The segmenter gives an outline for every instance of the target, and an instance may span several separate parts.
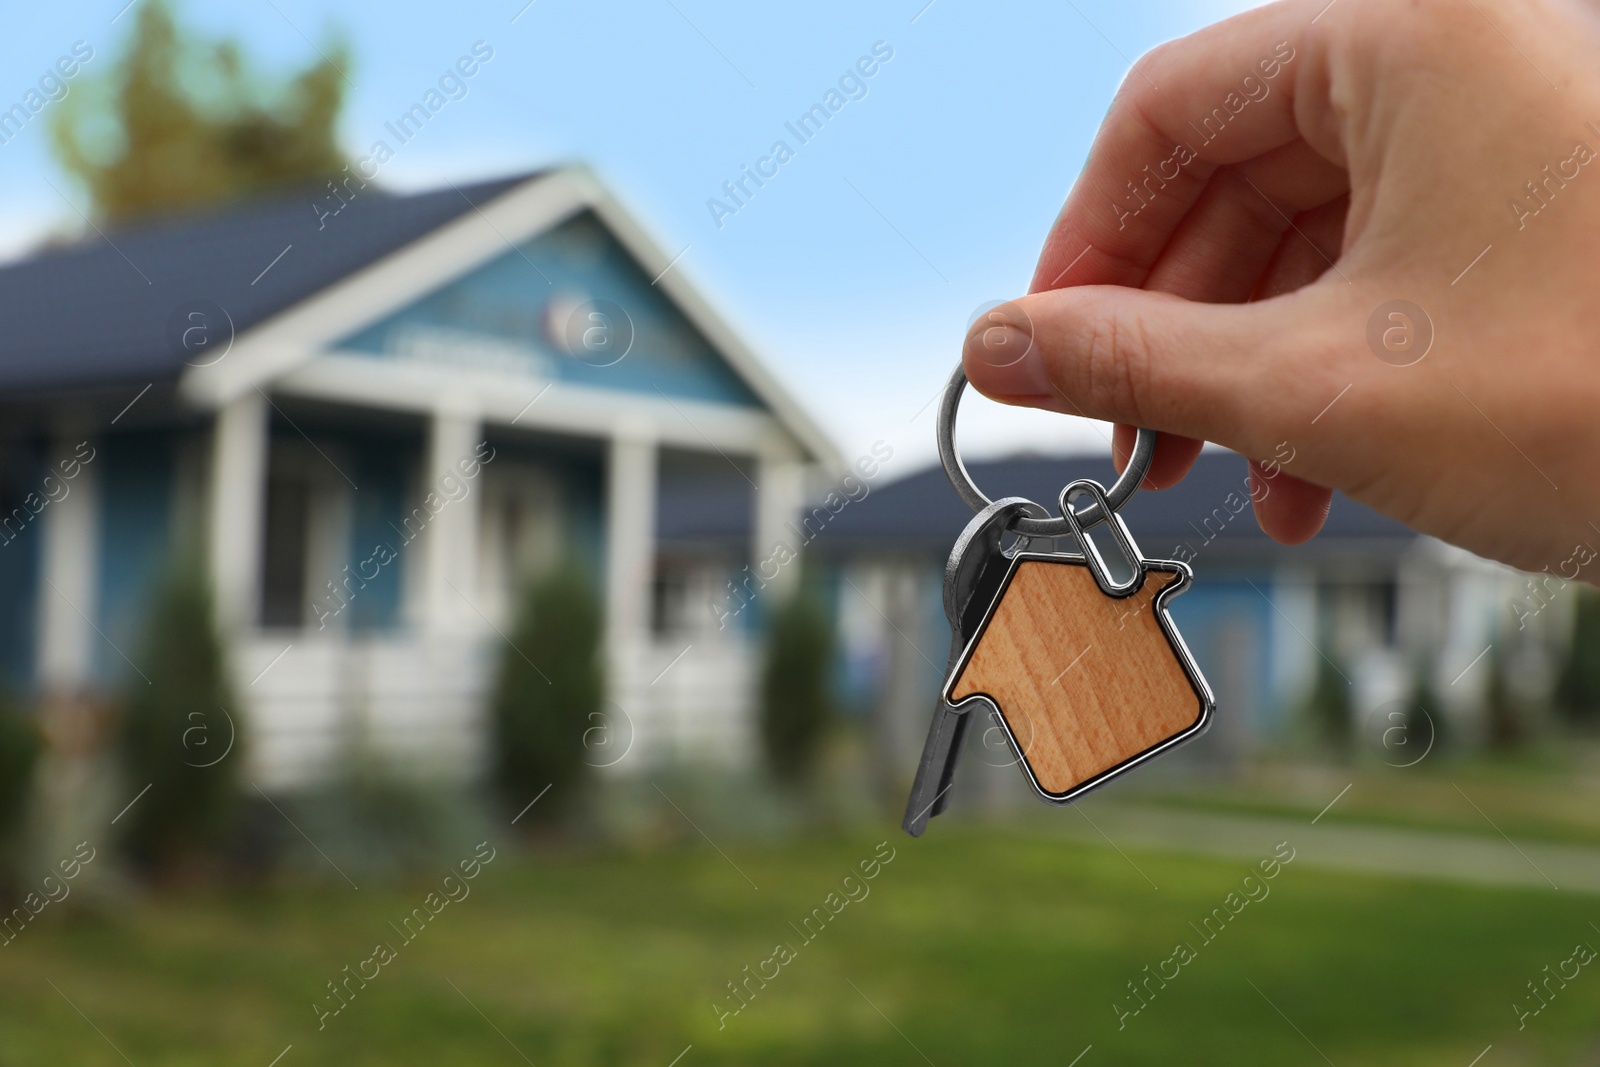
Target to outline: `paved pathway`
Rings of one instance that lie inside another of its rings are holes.
[[[1600,894],[1600,847],[1507,839],[1485,822],[1485,835],[1342,824],[1320,819],[1223,814],[1091,799],[1061,813],[1061,831],[1075,839],[1115,845],[1136,860],[1138,850],[1181,852],[1254,861],[1270,853],[1277,842],[1288,841],[1297,850],[1296,863],[1378,874],[1442,879],[1486,885],[1555,888],[1563,892]]]

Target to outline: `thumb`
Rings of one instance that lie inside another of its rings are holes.
[[[1304,354],[1313,324],[1326,315],[1309,289],[1251,304],[1201,304],[1163,293],[1113,286],[1082,286],[1031,294],[993,309],[972,325],[964,345],[963,362],[971,385],[994,400],[1159,430],[1221,444],[1245,455],[1268,456],[1286,418],[1302,423],[1300,397],[1314,396],[1321,374]]]

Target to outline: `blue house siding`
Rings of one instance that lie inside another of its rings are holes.
[[[382,567],[377,564],[388,555],[378,551],[380,545],[398,555],[402,539],[398,531],[408,510],[408,476],[419,461],[420,447],[415,438],[393,437],[385,435],[343,436],[343,453],[352,459],[350,475],[359,489],[352,494],[351,528],[347,554],[353,572],[365,580],[356,597],[350,601],[348,624],[352,629],[369,631],[393,629],[400,623],[403,579],[398,560]],[[377,566],[377,576],[369,579],[364,578]]]
[[[36,625],[42,539],[41,516],[32,516],[24,527],[0,531],[0,684],[12,692],[23,692],[32,687],[37,649]],[[11,517],[16,509],[31,515],[24,502],[30,493],[39,493],[47,470],[41,445],[31,442],[9,450],[0,466],[0,515]]]
[[[34,681],[34,664],[37,651],[36,631],[37,601],[39,582],[39,537],[25,535],[0,548],[0,684],[9,692],[25,691]]]
[[[572,450],[545,453],[545,463],[555,462],[554,469],[559,480],[566,509],[567,550],[575,560],[588,568],[598,581],[604,570],[605,543],[604,462],[598,451],[593,453]]]
[[[751,407],[761,407],[761,401],[666,296],[651,285],[651,279],[593,214],[582,213],[339,343],[334,348],[386,358],[447,358],[453,361],[477,361],[539,378],[640,393]],[[574,357],[563,342],[569,322],[581,335],[588,326],[588,304],[607,318],[594,320],[593,327],[610,331],[611,343],[622,344],[631,330],[631,345],[624,356],[600,352],[590,363]],[[459,345],[448,353],[420,352],[417,342],[431,331],[480,337],[497,344],[478,353]]]
[[[567,560],[585,568],[599,589],[604,569],[605,525],[604,518],[605,461],[600,444],[567,438],[500,434],[490,428],[486,439],[495,452],[491,465],[527,464],[536,466],[554,481],[563,506],[562,552]]]
[[[1250,736],[1265,737],[1275,733],[1284,715],[1274,700],[1271,670],[1274,634],[1271,605],[1257,589],[1270,590],[1271,576],[1205,574],[1197,577],[1195,585],[1172,601],[1170,614],[1216,696],[1220,715],[1239,718]]]
[[[864,600],[868,612],[884,621],[883,643],[854,647],[838,635],[834,681],[845,712],[861,717],[869,716],[888,698],[890,690],[901,681],[912,686],[911,702],[932,712],[942,684],[952,631],[943,610],[942,568],[924,559],[891,558],[879,561],[894,568],[909,563],[914,567],[915,594],[904,617],[898,616],[895,605],[878,601],[850,577],[848,561],[828,557],[806,557],[807,575],[831,617],[838,620],[846,601],[858,608]],[[911,665],[909,680],[896,669],[902,658]]]
[[[174,538],[173,505],[178,431],[142,430],[107,435],[97,442],[100,485],[98,607],[96,625],[105,638],[96,642],[93,661],[95,678],[103,685],[114,686],[136,676],[135,671],[144,643],[144,627],[155,593],[178,558],[179,542]]]

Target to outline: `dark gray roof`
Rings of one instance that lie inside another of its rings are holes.
[[[232,204],[212,211],[93,234],[72,246],[50,250],[0,269],[0,393],[14,394],[90,386],[171,381],[184,369],[186,354],[174,339],[172,325],[201,300],[225,310],[238,334],[534,176],[523,175],[410,196],[390,196],[368,183],[336,214],[320,219],[316,205],[326,189]]]
[[[1415,541],[1416,535],[1400,524],[1337,493],[1323,533],[1307,547],[1288,548],[1271,541],[1257,526],[1249,507],[1245,460],[1229,451],[1203,452],[1187,477],[1169,490],[1138,492],[1122,512],[1141,550],[1149,557],[1171,557],[1178,546],[1188,544],[1198,554],[1221,560],[1264,562],[1270,557],[1293,558],[1291,554],[1324,555],[1358,547],[1366,557],[1396,552]],[[943,557],[973,513],[956,497],[941,468],[936,465],[897,481],[877,484],[866,497],[843,507],[813,543],[825,553],[908,552]],[[1020,495],[1056,511],[1055,499],[1061,487],[1074,478],[1094,477],[1108,484],[1115,476],[1108,457],[1028,457],[967,464],[975,482],[992,497]]]

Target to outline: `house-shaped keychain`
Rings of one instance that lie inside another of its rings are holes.
[[[972,711],[979,702],[992,705],[1031,783],[1045,799],[1063,804],[1152,757],[1200,734],[1210,723],[1215,700],[1168,613],[1168,605],[1193,579],[1183,562],[1143,559],[1120,518],[1105,504],[1111,536],[1125,561],[1121,577],[1114,577],[1098,547],[1076,522],[1069,498],[1087,492],[1104,505],[1104,489],[1097,483],[1083,479],[1062,490],[1062,513],[1074,527],[1083,554],[1017,553],[994,599],[946,682],[942,697],[954,708]]]

